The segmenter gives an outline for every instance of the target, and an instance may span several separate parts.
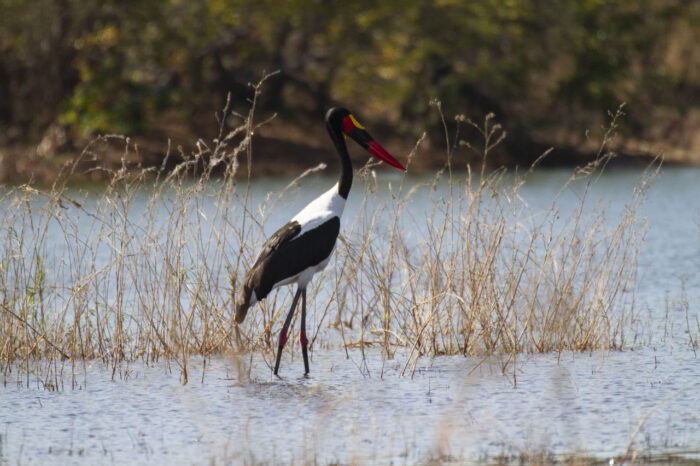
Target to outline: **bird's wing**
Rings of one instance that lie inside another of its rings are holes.
[[[243,281],[243,286],[237,297],[235,309],[236,321],[240,323],[243,321],[249,308],[252,294],[260,284],[260,271],[280,247],[294,238],[301,230],[301,225],[295,221],[290,221],[269,237],[262,247],[253,265],[247,273]]]
[[[299,235],[280,245],[276,250],[257,265],[258,275],[257,285],[255,288],[256,294],[261,300],[276,284],[293,277],[310,267],[318,265],[330,256],[334,248],[340,227],[340,219],[335,215],[313,229],[304,231]]]
[[[298,235],[302,228],[302,226],[297,222],[293,220],[284,225],[266,240],[261,249],[251,269],[252,271],[254,269],[272,255],[284,244],[288,242]]]

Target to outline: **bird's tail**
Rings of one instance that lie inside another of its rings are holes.
[[[237,323],[242,323],[246,316],[250,305],[251,296],[252,292],[252,287],[249,287],[247,282],[242,288],[236,299],[235,304],[235,319]]]
[[[238,301],[236,302],[235,313],[235,319],[237,323],[242,323],[246,316],[248,311],[249,306],[244,302]]]

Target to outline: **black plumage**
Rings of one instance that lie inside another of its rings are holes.
[[[340,229],[340,219],[336,216],[320,225],[300,235],[301,225],[294,221],[287,223],[270,237],[265,243],[257,259],[245,277],[242,293],[238,297],[236,309],[236,321],[240,324],[244,319],[248,310],[252,293],[254,290],[257,301],[261,301],[266,297],[276,284],[295,276],[310,267],[316,266],[331,255]]]

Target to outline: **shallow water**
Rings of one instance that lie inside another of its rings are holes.
[[[272,377],[266,361],[256,357],[251,367],[245,359],[239,373],[232,357],[210,361],[204,384],[194,381],[181,387],[178,376],[157,368],[132,367],[127,376],[110,382],[110,372],[96,368],[89,372],[80,389],[57,392],[6,386],[0,399],[3,458],[12,463],[76,462],[81,463],[209,463],[270,461],[275,462],[417,462],[435,458],[471,460],[524,453],[579,454],[604,458],[622,454],[628,446],[639,454],[665,452],[700,458],[700,380],[692,351],[643,350],[594,354],[527,356],[517,362],[515,386],[511,376],[502,376],[500,361],[449,357],[421,361],[413,378],[399,378],[401,356],[383,363],[381,353],[369,352],[365,366],[358,351],[348,358],[339,350],[316,351],[310,378],[299,378],[303,367],[300,357],[283,359],[281,380]]]
[[[700,362],[688,341],[698,338],[700,302],[700,169],[666,168],[650,189],[641,210],[649,229],[639,257],[639,275],[636,301],[638,336],[632,350],[586,354],[522,356],[502,374],[503,361],[459,357],[421,358],[414,377],[399,377],[407,355],[400,353],[386,361],[379,351],[369,351],[364,361],[359,351],[352,351],[348,360],[342,350],[317,347],[313,355],[310,379],[298,378],[303,368],[297,349],[287,348],[281,370],[283,380],[273,378],[267,361],[259,353],[252,358],[228,356],[208,361],[204,383],[199,382],[203,370],[199,360],[191,361],[190,382],[183,387],[177,365],[145,367],[139,363],[122,367],[113,381],[111,370],[98,363],[76,378],[81,387],[54,392],[39,388],[42,384],[11,374],[0,392],[0,463],[141,463],[310,462],[379,462],[412,463],[432,459],[476,461],[502,454],[536,453],[577,454],[605,458],[622,454],[628,447],[641,453],[679,453],[686,457],[700,458]],[[608,217],[614,222],[640,173],[636,170],[609,170],[593,185],[592,198],[610,200]],[[542,171],[535,174],[520,192],[532,207],[547,206],[570,172]],[[306,179],[301,189],[292,189],[268,222],[269,233],[313,196],[333,182],[326,177]],[[283,181],[269,180],[254,187],[253,206],[268,190],[283,188]],[[575,185],[562,196],[562,210],[577,203],[579,193]],[[353,222],[361,194],[352,192],[345,222]],[[430,198],[414,200],[411,207],[416,214],[430,207]],[[376,197],[386,196],[386,186]]]

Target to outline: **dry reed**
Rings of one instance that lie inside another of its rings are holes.
[[[248,116],[235,115],[226,107],[218,117],[220,135],[210,143],[199,140],[193,154],[180,153],[174,170],[164,169],[176,156],[171,154],[159,169],[128,170],[128,155],[136,149],[126,137],[104,136],[91,143],[50,189],[37,189],[26,185],[7,190],[0,201],[5,212],[0,225],[0,370],[5,381],[15,371],[29,383],[29,374],[36,374],[46,387],[58,387],[66,374],[73,375],[94,360],[110,365],[114,376],[129,361],[157,362],[163,359],[178,365],[184,383],[188,381],[188,361],[194,356],[208,357],[227,351],[269,351],[291,294],[284,290],[273,294],[238,328],[231,319],[231,295],[235,296],[237,283],[264,239],[264,227],[281,196],[270,195],[262,205],[251,205],[250,193],[255,109],[254,98]],[[612,227],[590,196],[590,187],[611,156],[606,149],[620,112],[614,115],[596,161],[575,170],[559,194],[576,184],[581,201],[573,212],[560,212],[556,197],[547,209],[533,211],[519,194],[529,174],[456,170],[452,158],[458,146],[448,137],[447,166],[430,182],[411,185],[407,177],[391,189],[385,203],[376,201],[378,185],[372,165],[362,167],[356,189],[365,188],[357,223],[344,225],[333,261],[309,289],[315,323],[310,347],[330,342],[339,334],[346,348],[380,344],[388,358],[399,348],[405,348],[404,373],[413,371],[420,355],[504,355],[514,363],[517,353],[618,348],[625,344],[632,317],[637,250],[645,230],[635,214],[654,169],[644,173],[623,214]],[[89,168],[107,173],[108,183],[97,195],[71,189],[69,184],[91,159],[98,159],[101,144],[117,142],[124,146],[124,163],[120,169]],[[480,153],[483,159],[506,135],[489,115],[480,126],[460,116],[456,124],[470,124],[481,132]],[[425,215],[410,213],[411,202],[420,196],[430,197],[432,210]],[[238,181],[237,173],[241,156],[249,162],[247,182]],[[260,94],[264,80],[255,86],[255,98]],[[422,138],[408,160],[417,154]],[[477,146],[475,140],[460,146]]]

